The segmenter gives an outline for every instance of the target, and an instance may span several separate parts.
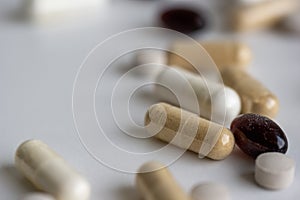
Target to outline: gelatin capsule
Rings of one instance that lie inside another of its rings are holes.
[[[157,73],[156,79],[155,94],[162,100],[181,107],[185,109],[200,115],[205,118],[220,124],[229,125],[236,116],[240,113],[241,107],[240,97],[235,91],[230,88],[223,85],[223,84],[205,80],[201,76],[179,68],[162,67],[159,73]],[[177,100],[174,96],[169,90],[173,91],[177,98]]]
[[[283,189],[288,187],[292,184],[295,174],[295,161],[291,158],[285,155],[285,154],[274,152],[268,152],[270,153],[265,153],[258,156],[255,162],[255,180],[257,184],[263,187],[268,189],[275,190]]]
[[[192,200],[231,200],[231,198],[228,188],[223,185],[216,183],[210,182],[206,182],[208,183],[203,183],[195,185],[192,190],[191,193]]]
[[[297,0],[271,0],[267,1],[263,1],[263,2],[251,5],[238,7],[233,13],[232,20],[232,25],[235,30],[240,31],[246,31],[253,30],[266,27],[269,27],[277,23],[285,17],[291,14],[296,11],[299,7]]]
[[[189,150],[199,154],[200,157],[205,156],[215,160],[221,160],[227,157],[232,152],[235,143],[233,135],[231,131],[220,125],[204,119],[192,113],[183,110],[177,107],[164,103],[159,103],[151,106],[148,110],[145,117],[145,128],[149,134],[165,142],[170,143],[181,148]]]
[[[23,173],[25,177],[31,181],[37,188],[49,193],[54,196],[58,200],[85,200],[89,199],[90,193],[90,187],[88,182],[80,175],[74,170],[57,154],[52,150],[44,143],[38,140],[28,140],[20,145],[17,150],[15,156],[15,165],[18,170]]]
[[[198,43],[205,49],[217,66],[220,69],[228,67],[241,68],[248,66],[252,59],[252,53],[250,48],[245,44],[240,42],[230,41],[204,41]],[[177,54],[171,53],[169,54],[168,63],[170,65],[180,66],[181,67],[195,72],[195,69],[191,63],[193,63],[198,69],[202,67],[203,59],[203,55],[198,51],[202,49],[193,43],[182,41],[178,41],[173,44],[170,49],[170,52],[174,52]],[[181,55],[179,56],[175,54]]]
[[[248,113],[250,114],[245,114],[238,117],[232,122],[231,126],[231,130],[234,135],[236,143],[243,152],[250,156],[254,158],[263,153],[270,152],[278,152],[285,153],[288,148],[288,142],[286,137],[284,133],[280,127],[274,122],[270,119],[266,117],[256,114]]]
[[[277,115],[279,107],[279,103],[277,97],[270,91],[265,87],[258,81],[251,76],[245,71],[241,69],[236,69],[229,68],[221,70],[221,74],[223,79],[224,84],[230,87],[236,91],[239,95],[241,99],[242,106],[241,113],[255,113],[273,118]]]
[[[140,167],[136,176],[136,184],[139,191],[142,195],[145,200],[191,200],[188,196],[178,184],[170,172],[167,167],[162,164],[157,162],[152,161],[146,163]]]

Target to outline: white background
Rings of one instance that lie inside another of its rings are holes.
[[[0,1],[1,22],[0,27],[0,169],[0,199],[18,199],[24,194],[34,191],[33,187],[23,179],[13,166],[15,150],[20,143],[31,138],[41,139],[58,152],[90,181],[92,188],[91,200],[101,199],[122,200],[129,200],[140,199],[134,184],[134,174],[120,172],[104,166],[94,159],[85,149],[79,139],[74,125],[72,111],[72,94],[73,84],[79,67],[91,49],[111,35],[133,28],[157,25],[157,15],[162,3],[158,1],[144,1],[111,1],[107,6],[103,7],[100,13],[79,18],[72,18],[60,23],[54,22],[47,24],[31,24],[27,22],[21,22],[10,16],[11,10],[15,10],[19,5],[19,1]],[[280,111],[276,120],[286,132],[289,140],[289,148],[288,153],[299,164],[300,138],[299,131],[300,93],[299,89],[300,85],[299,73],[300,39],[299,35],[269,30],[244,34],[234,34],[220,30],[216,14],[210,18],[212,25],[207,31],[192,36],[200,40],[211,39],[238,39],[248,44],[253,52],[254,58],[248,71],[263,83],[278,96],[280,103]],[[257,186],[253,180],[254,161],[243,154],[237,148],[226,160],[218,162],[206,159],[199,159],[196,154],[188,152],[171,165],[170,169],[180,184],[186,191],[190,191],[194,184],[205,181],[214,181],[222,183],[228,186],[234,199],[293,199],[299,198],[300,194],[299,188],[300,184],[299,169],[296,170],[296,175],[293,185],[288,189],[281,191],[268,191]],[[130,106],[130,112],[137,123],[141,123],[149,101],[144,104],[143,99],[135,98]],[[104,149],[99,145],[99,151],[116,158],[118,163],[125,163],[129,161],[126,157],[120,157]],[[157,141],[152,140],[145,144],[149,148],[163,145]],[[123,69],[117,73],[112,74],[112,79],[121,77]],[[206,3],[201,1],[199,5],[205,7],[212,7]],[[209,14],[216,13],[213,9]],[[111,47],[111,51],[118,47]]]

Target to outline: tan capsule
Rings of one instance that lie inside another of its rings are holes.
[[[206,156],[215,160],[221,160],[227,157],[232,152],[235,142],[234,137],[230,130],[220,125],[202,118],[201,118],[195,114],[185,111],[179,108],[166,103],[159,103],[151,106],[148,110],[145,117],[145,126],[148,133],[161,140],[179,147],[185,149],[198,153],[202,157]]]
[[[44,143],[38,140],[28,140],[20,145],[17,150],[15,156],[15,165],[18,170],[23,173],[25,177],[31,181],[37,188],[47,192],[54,196],[58,200],[85,200],[89,199],[90,193],[90,186],[88,182],[72,168],[57,154],[53,151]]]
[[[170,172],[167,167],[160,163],[152,161],[153,162],[148,162],[141,166],[137,174],[136,179],[136,184],[138,189],[143,196],[144,200],[191,200],[188,196],[178,184]]]
[[[200,45],[205,49],[217,66],[217,67],[221,69],[227,67],[234,67],[243,68],[249,65],[251,61],[252,57],[252,53],[249,47],[245,44],[240,42],[228,41],[209,41],[205,42],[200,42]],[[192,71],[196,70],[195,69],[190,62],[186,60],[192,61],[196,65],[200,65],[198,67],[204,67],[205,63],[203,63],[203,57],[200,47],[192,43],[181,41],[182,42],[177,42],[173,44],[170,50],[183,56],[181,57],[171,52],[168,59],[169,65],[173,65],[182,67]]]
[[[267,27],[273,26],[285,17],[296,11],[299,7],[297,0],[268,0],[270,1],[265,1],[256,4],[244,6],[239,7],[233,11],[232,21],[232,25],[235,30],[240,31],[247,31]]]
[[[221,74],[225,85],[229,86],[237,92],[240,96],[242,103],[242,113],[255,113],[267,116],[273,118],[277,115],[279,108],[279,102],[276,96],[269,90],[258,81],[247,73],[247,72],[243,70],[237,69],[228,68],[228,69],[221,70]]]

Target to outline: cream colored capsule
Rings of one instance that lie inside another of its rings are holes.
[[[265,1],[256,4],[239,7],[233,11],[232,21],[232,25],[235,30],[240,31],[247,31],[267,27],[274,25],[287,16],[296,11],[299,7],[299,2],[296,0],[268,0],[270,1]]]
[[[151,106],[148,110],[145,117],[145,127],[148,133],[161,140],[179,147],[185,149],[198,153],[200,157],[206,156],[215,160],[221,160],[227,157],[233,151],[235,140],[231,131],[220,125],[204,119],[192,113],[183,110],[177,107],[164,103],[159,103]]]
[[[17,150],[15,156],[15,165],[17,169],[23,173],[25,177],[31,181],[37,188],[47,192],[54,196],[58,200],[85,200],[89,199],[90,193],[90,187],[88,182],[80,175],[74,170],[57,154],[52,150],[44,143],[38,140],[28,140],[20,145]]]
[[[252,53],[250,48],[245,44],[241,42],[231,41],[207,41],[198,43],[205,49],[217,66],[217,67],[221,69],[227,67],[232,67],[243,68],[249,65],[252,59]],[[182,67],[192,71],[196,71],[192,64],[199,65],[194,67],[203,67],[204,63],[203,62],[203,53],[200,52],[202,47],[198,47],[195,43],[191,43],[182,41],[178,41],[173,44],[170,49],[171,52],[175,52],[176,54],[172,53],[169,54],[168,63],[169,65],[173,65]],[[177,54],[181,55],[182,56],[175,55]]]
[[[138,189],[142,195],[145,200],[191,200],[188,196],[178,184],[170,172],[167,167],[160,163],[152,161],[153,162],[148,162],[141,166],[137,174],[136,179],[136,184]]]
[[[242,105],[242,113],[255,113],[267,116],[273,118],[277,115],[279,108],[279,102],[276,96],[269,90],[258,81],[251,76],[245,71],[240,69],[235,69],[229,68],[227,69],[221,70],[221,74],[225,85],[226,85],[234,89],[239,95],[241,99]]]

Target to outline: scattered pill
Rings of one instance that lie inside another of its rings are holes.
[[[292,183],[294,178],[295,170],[295,161],[291,158],[281,153],[272,152],[270,153],[265,153],[258,156],[255,162],[255,179],[257,183],[258,184],[263,187],[268,189],[277,190],[283,189],[289,187]]]
[[[20,199],[23,200],[55,200],[55,198],[48,194],[39,192],[35,192],[33,193],[27,194],[22,198]]]
[[[286,136],[282,130],[275,122],[268,118],[257,114],[253,114],[249,113],[250,114],[245,114],[238,117],[232,122],[231,126],[231,130],[234,135],[236,143],[242,151],[251,156],[255,158],[259,155],[266,152],[275,152],[286,153],[288,146],[288,142]]]
[[[267,1],[264,1],[260,3],[242,6],[239,7],[234,11],[232,21],[233,28],[238,31],[244,31],[253,30],[261,28],[273,26],[285,17],[295,12],[298,8],[298,4],[297,0],[271,0]]]
[[[249,75],[245,70],[239,69],[227,68],[220,71],[225,85],[229,86],[236,91],[239,95],[241,99],[242,104],[242,108],[241,113],[255,113],[273,118],[277,115],[279,108],[279,103],[277,97],[265,87],[258,81],[254,78]]]
[[[193,188],[191,192],[191,194],[192,200],[230,200],[231,198],[229,191],[225,186],[220,184],[211,182],[206,182],[208,183],[202,183],[195,186]]]
[[[147,64],[157,64],[166,65],[167,63],[167,57],[165,52],[161,50],[157,49],[144,49],[142,50],[138,50],[135,55],[135,65],[137,66]]]
[[[182,189],[178,184],[170,172],[167,167],[160,163],[152,161],[153,162],[148,162],[141,166],[137,173],[136,180],[136,184],[138,189],[143,196],[145,200],[191,200],[188,196]]]
[[[228,67],[241,68],[247,67],[251,61],[252,57],[252,53],[250,48],[245,44],[240,42],[230,41],[204,41],[198,43],[204,48],[215,63],[219,69]],[[170,52],[176,52],[176,54],[172,53],[169,54],[168,63],[170,65],[174,65],[182,67],[192,71],[196,71],[194,67],[201,68],[203,64],[203,53],[198,51],[201,51],[201,47],[198,46],[194,43],[183,41],[178,41],[172,44],[170,48]],[[200,66],[194,66],[190,63]],[[181,55],[179,56],[175,54]]]
[[[194,113],[199,114],[197,107],[199,107],[201,116],[205,118],[224,125],[229,125],[236,116],[240,113],[241,107],[241,103],[239,95],[232,89],[223,85],[223,84],[210,81],[203,78],[199,75],[195,74],[183,69],[172,67],[163,67],[160,73],[157,73],[156,80],[155,94],[162,100],[181,107]],[[177,100],[169,90],[173,90],[177,97]],[[193,97],[196,101],[193,102]]]
[[[206,156],[215,160],[221,160],[227,157],[232,152],[234,145],[234,137],[231,131],[220,125],[201,118],[194,114],[183,110],[177,107],[164,103],[159,103],[151,106],[148,110],[145,117],[145,128],[149,134],[165,142],[170,143],[181,148],[189,150],[199,154],[199,156]]]
[[[205,20],[203,15],[198,11],[190,8],[175,7],[173,8],[169,8],[165,10],[161,13],[161,19],[165,27],[171,29],[184,33],[188,34],[195,31],[203,29],[205,26]]]
[[[90,187],[88,182],[81,176],[76,172],[57,154],[53,151],[44,143],[38,140],[28,140],[20,145],[17,150],[15,156],[15,165],[17,169],[25,175],[37,188],[50,193],[52,195],[58,200],[88,200],[90,193]]]

